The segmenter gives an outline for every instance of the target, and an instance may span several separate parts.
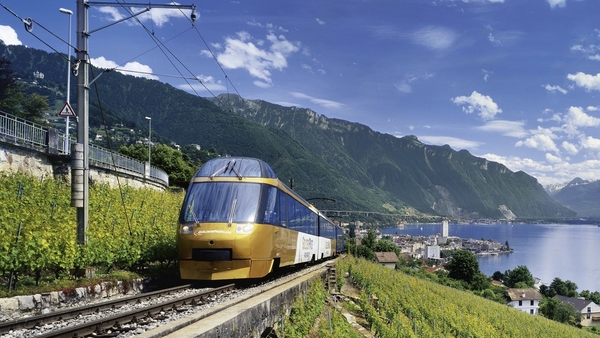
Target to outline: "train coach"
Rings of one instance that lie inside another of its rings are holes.
[[[206,162],[194,176],[188,189],[180,213],[178,236],[178,255],[181,278],[192,280],[213,280],[261,278],[279,267],[322,260],[336,255],[344,249],[343,229],[335,225],[313,206],[280,181],[268,164],[259,159],[242,157],[219,157]]]

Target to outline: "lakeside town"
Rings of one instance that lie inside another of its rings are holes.
[[[390,240],[399,248],[401,254],[407,254],[417,259],[426,259],[435,260],[438,264],[445,262],[441,255],[442,250],[467,250],[472,252],[478,256],[508,254],[513,252],[508,242],[501,243],[491,239],[482,239],[464,238],[448,235],[448,221],[443,221],[441,225],[441,232],[434,235],[424,236],[402,235],[397,234],[385,235]],[[363,229],[358,231],[358,239],[362,238],[367,235],[368,230]],[[375,232],[377,240],[384,238],[384,236],[378,228]]]

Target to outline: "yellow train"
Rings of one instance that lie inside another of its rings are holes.
[[[215,280],[261,278],[279,267],[316,261],[337,255],[344,248],[343,229],[335,225],[313,206],[281,182],[267,163],[259,159],[243,157],[219,157],[206,162],[195,175],[187,191],[180,214],[178,234],[178,255],[181,278],[192,280]]]

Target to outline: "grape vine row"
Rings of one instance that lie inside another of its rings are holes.
[[[103,185],[91,185],[89,195],[89,214],[88,245],[78,245],[76,239],[76,208],[70,207],[70,186],[64,182],[52,179],[37,179],[24,174],[0,175],[0,273],[15,271],[25,274],[47,270],[55,271],[92,266],[128,268],[140,266],[152,262],[174,262],[176,258],[176,237],[178,213],[184,194],[126,187],[121,190]]]
[[[580,329],[555,322],[542,317],[528,314],[469,293],[407,275],[364,260],[349,256],[345,259],[338,261],[337,271],[349,272],[354,282],[362,289],[361,306],[372,330],[380,337],[589,337],[595,336]]]

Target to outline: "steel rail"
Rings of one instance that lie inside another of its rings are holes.
[[[221,294],[235,289],[235,284],[230,284],[224,286],[205,291],[205,292],[179,298],[165,302],[126,312],[101,319],[78,325],[71,326],[63,329],[42,334],[37,336],[39,338],[62,337],[83,337],[93,335],[97,337],[107,334],[110,336],[114,335],[109,331],[118,331],[121,325],[132,322],[135,322],[144,318],[185,305],[194,305],[202,303],[210,296]]]
[[[0,335],[7,333],[12,330],[29,329],[46,324],[62,320],[68,320],[76,317],[80,315],[86,315],[96,313],[110,309],[114,309],[127,304],[137,303],[141,301],[159,297],[190,288],[192,284],[187,284],[179,286],[131,296],[116,299],[58,311],[52,312],[47,314],[10,321],[0,323]]]

